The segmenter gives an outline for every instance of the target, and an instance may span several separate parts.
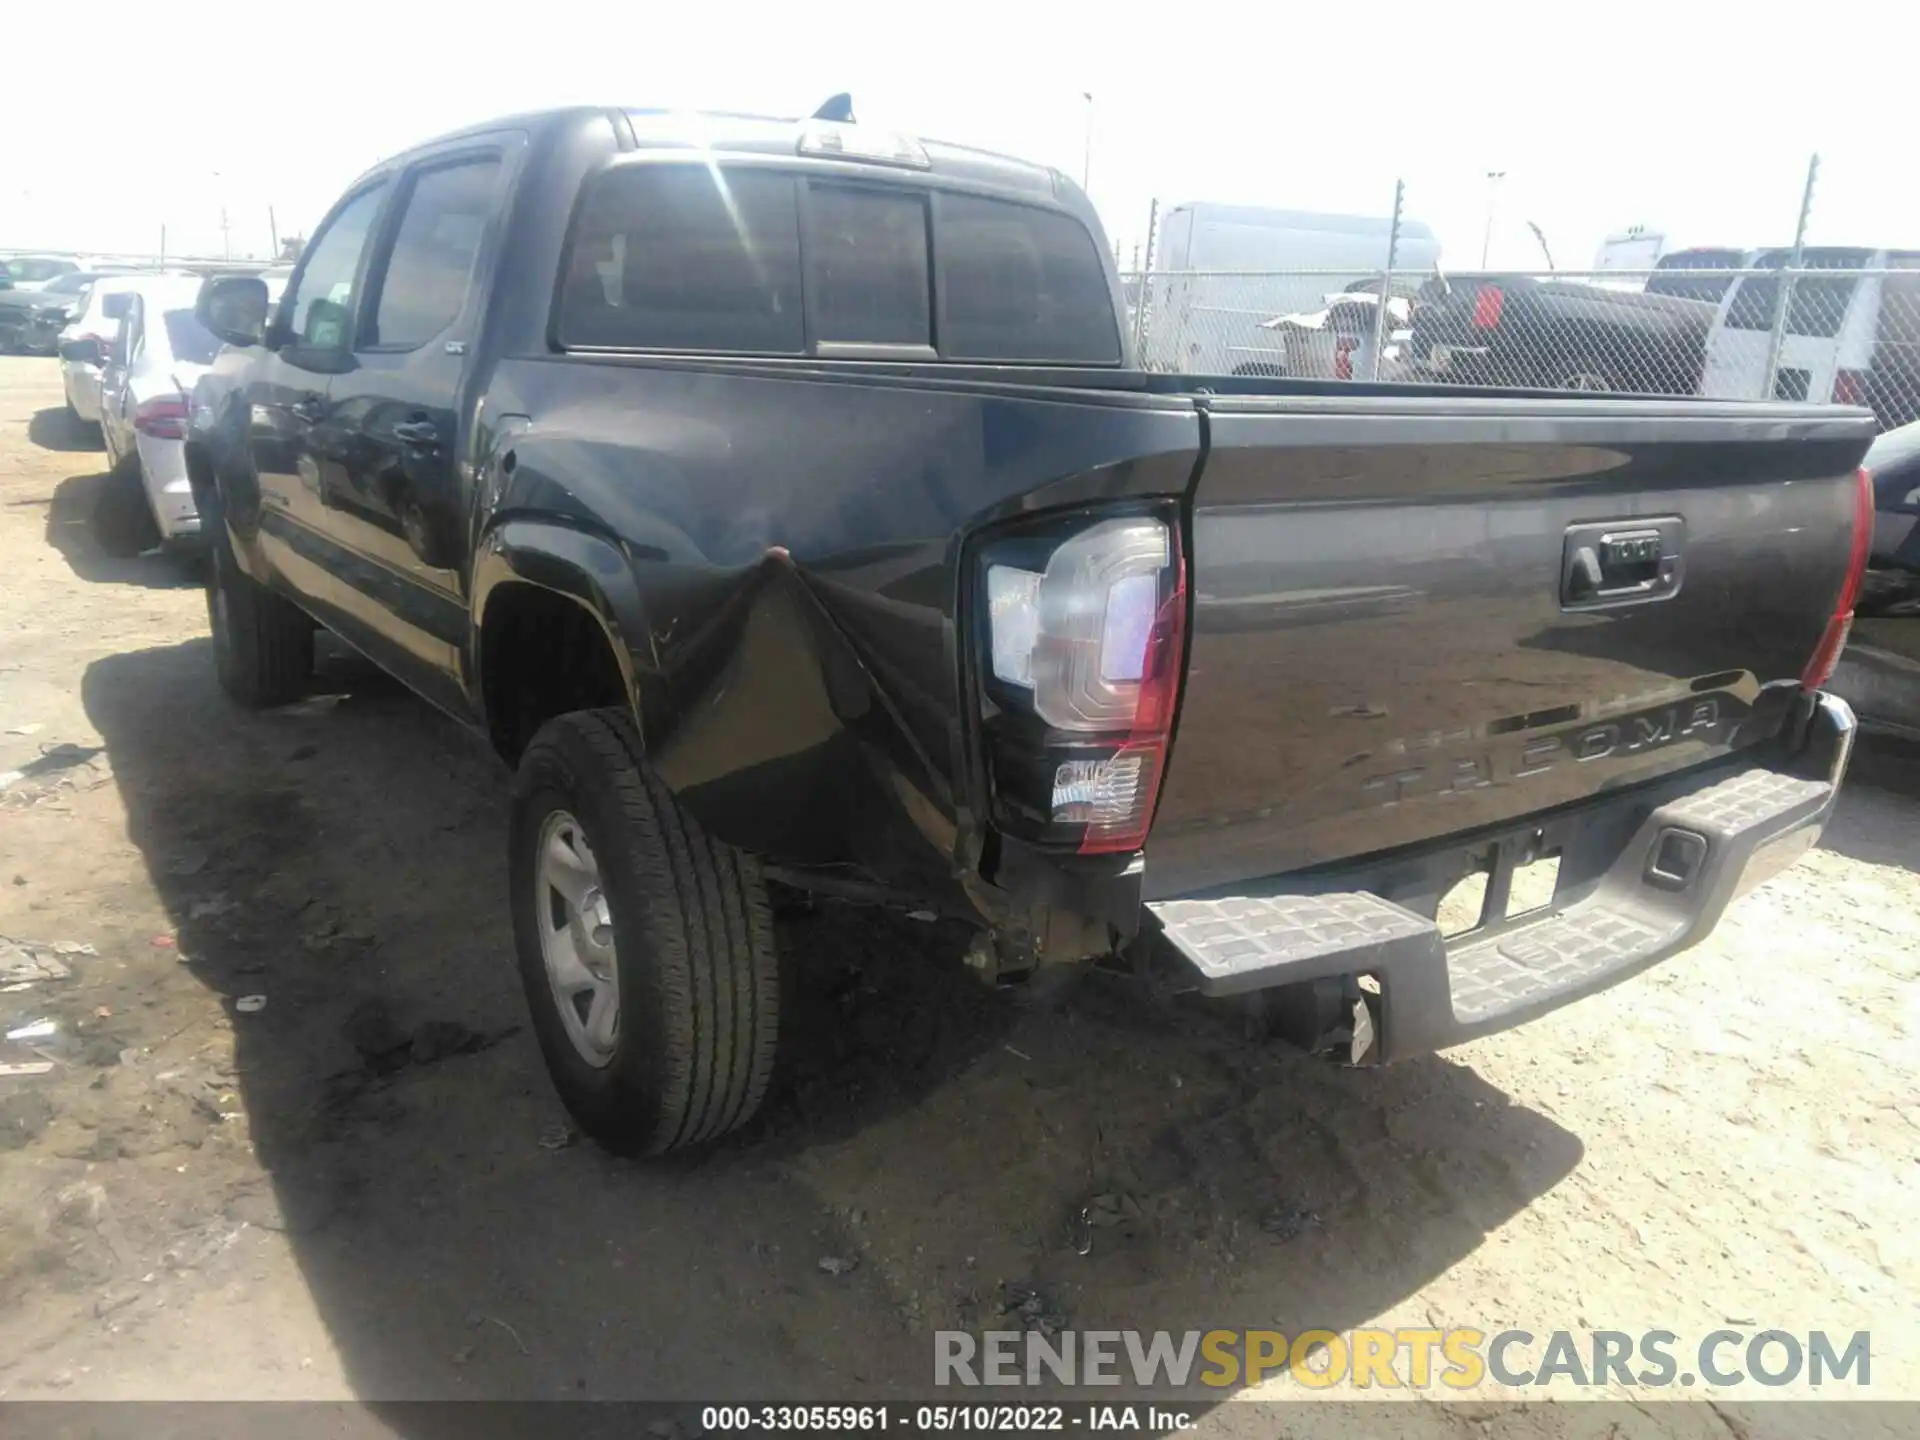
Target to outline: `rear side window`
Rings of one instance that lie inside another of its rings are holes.
[[[561,296],[558,330],[562,344],[659,349],[797,355],[804,351],[796,182],[791,175],[767,171],[650,164],[610,171],[593,182],[578,219]]]
[[[937,261],[943,292],[941,352],[958,360],[1112,364],[1121,358],[1114,311],[1101,258],[1088,231],[1071,217],[1035,208],[977,197],[942,195],[939,200]]]
[[[413,181],[382,277],[376,280],[377,298],[371,334],[361,338],[363,348],[412,349],[439,335],[460,316],[465,306],[483,234],[493,211],[499,159],[491,156],[425,170]]]
[[[806,251],[808,293],[817,341],[930,346],[931,342],[931,309],[926,200],[909,192],[817,185],[810,187]]]
[[[1829,339],[1838,334],[1859,281],[1854,277],[1814,277],[1802,277],[1794,283],[1786,330],[1791,335]],[[1774,277],[1754,276],[1742,280],[1730,305],[1726,324],[1729,329],[1771,330],[1778,310],[1782,281]],[[1802,268],[1846,270],[1866,267],[1873,252],[1856,249],[1821,248],[1804,251]],[[1791,252],[1774,251],[1760,257],[1755,268],[1782,270],[1791,262]]]

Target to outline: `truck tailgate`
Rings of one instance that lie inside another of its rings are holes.
[[[1864,416],[1830,410],[1634,400],[1217,397],[1204,400],[1208,448],[1191,500],[1192,637],[1174,750],[1149,844],[1149,896],[1179,895],[1381,851],[1540,812],[1748,747],[1777,732],[1847,571],[1856,469],[1872,431]]]

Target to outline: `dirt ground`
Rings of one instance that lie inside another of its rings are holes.
[[[1920,1146],[1914,1101],[1920,1025],[1920,750],[1870,746],[1820,850],[1736,908],[1712,942],[1621,988],[1520,1031],[1387,1071],[1338,1071],[1096,979],[1053,1010],[983,994],[954,965],[962,933],[830,905],[784,926],[801,975],[787,1078],[761,1121],[719,1150],[662,1164],[620,1163],[569,1137],[522,1017],[503,894],[503,771],[479,742],[350,656],[329,652],[315,699],[267,716],[244,716],[216,693],[199,585],[164,557],[109,558],[90,526],[102,455],[65,415],[54,361],[2,359],[0,379],[0,771],[26,771],[0,795],[0,931],[71,973],[0,993],[0,1021],[54,1020],[52,1039],[5,1046],[6,1061],[51,1060],[49,1073],[0,1079],[0,1398],[887,1398],[928,1394],[935,1328],[1006,1328],[1009,1287],[1033,1287],[1077,1328],[1439,1326],[1872,1332],[1872,1397],[1920,1398]],[[1735,1436],[1783,1433],[1765,1394],[1733,1389],[1708,1405],[1595,1407],[1323,1406],[1313,1434]],[[1230,1405],[1208,1417],[1220,1430],[1271,1435]]]

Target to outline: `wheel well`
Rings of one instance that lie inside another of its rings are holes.
[[[572,711],[630,704],[629,690],[607,634],[592,612],[571,597],[527,583],[509,582],[492,591],[483,616],[480,650],[480,676],[489,733],[499,755],[513,765],[539,728],[553,717]]]

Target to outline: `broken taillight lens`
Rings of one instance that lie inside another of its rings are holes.
[[[1803,670],[1801,685],[1806,690],[1819,690],[1831,678],[1849,636],[1855,607],[1867,572],[1874,521],[1874,492],[1869,471],[1863,465],[1856,474],[1851,541],[1847,570],[1832,613],[1816,648]]]
[[[1134,851],[1143,846],[1164,772],[1177,703],[1186,627],[1185,566],[1178,527],[1170,513],[1056,521],[995,539],[980,549],[980,591],[984,599],[983,720],[996,820],[1022,837],[1090,854]]]

